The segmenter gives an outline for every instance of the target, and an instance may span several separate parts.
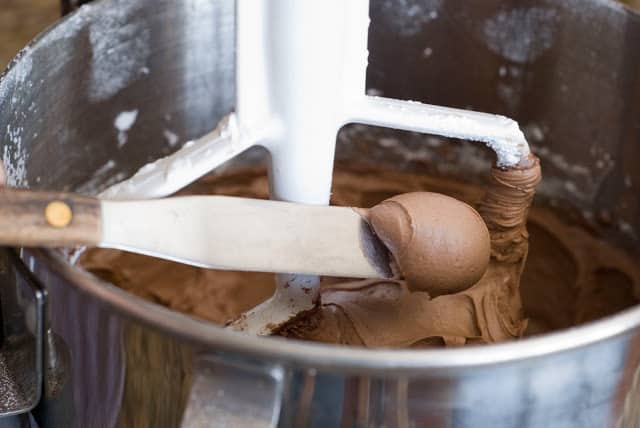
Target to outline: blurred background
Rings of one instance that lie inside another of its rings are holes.
[[[68,10],[87,0],[0,0],[0,70],[3,70],[14,55],[37,34],[59,18],[63,10]],[[627,5],[640,11],[640,0],[619,0]]]
[[[17,52],[31,39],[37,34],[49,25],[56,21],[61,16],[61,0],[0,0],[0,69],[4,69],[6,65]]]

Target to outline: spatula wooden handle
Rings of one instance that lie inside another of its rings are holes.
[[[101,239],[101,207],[98,199],[65,193],[45,192],[37,192],[4,188],[0,190],[0,245],[35,247],[50,247],[84,245],[97,245]]]

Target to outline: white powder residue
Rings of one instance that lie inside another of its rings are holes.
[[[170,147],[176,147],[179,142],[179,136],[170,130],[165,130],[164,129],[163,134],[167,142]]]
[[[138,116],[138,110],[134,110],[130,111],[124,111],[119,114],[116,118],[114,122],[114,126],[118,131],[118,147],[122,147],[127,142],[128,136],[128,131],[132,128],[136,121]]]
[[[487,45],[491,51],[514,62],[520,63],[533,62],[542,54],[553,46],[557,16],[556,10],[538,7],[514,9],[500,12],[485,23],[483,31]]]
[[[114,122],[114,126],[121,132],[128,132],[135,123],[137,119],[138,114],[138,110],[133,110],[131,111],[125,111],[120,113],[116,118]]]
[[[618,224],[618,228],[621,232],[634,238],[637,238],[637,235],[635,229],[630,223],[623,221],[619,221]]]
[[[20,52],[10,66],[10,70],[0,84],[0,104],[11,96],[10,100],[12,104],[17,104],[20,100],[20,94],[23,93],[20,89],[20,87],[25,85],[29,79],[33,66],[33,60],[30,48],[26,48]]]
[[[105,174],[114,168],[115,168],[116,164],[114,160],[109,160],[101,167],[94,173],[94,176],[101,176]]]
[[[423,0],[419,1],[413,0],[387,0],[381,5],[382,13],[394,24],[394,30],[399,32],[402,36],[412,36],[421,32],[424,25],[434,20],[438,19],[444,0]]]
[[[632,178],[629,175],[625,175],[624,182],[625,187],[628,189],[634,188],[633,187],[633,182]]]
[[[388,148],[394,148],[400,146],[401,144],[400,140],[398,138],[386,137],[382,137],[378,139],[378,143],[381,147]]]
[[[14,187],[24,187],[28,186],[26,166],[28,153],[23,149],[22,142],[22,135],[24,131],[22,127],[14,128],[7,124],[8,142],[4,145],[2,160],[4,164],[7,178],[7,185]]]
[[[407,101],[367,96],[365,101],[353,108],[351,120],[355,122],[447,137],[482,142],[497,154],[497,166],[506,167],[514,166],[529,155],[529,147],[524,135],[515,121],[506,117],[491,114],[430,105],[412,101]]]
[[[89,181],[86,182],[81,186],[75,189],[76,192],[89,195],[95,195],[100,187],[108,186],[124,178],[123,174],[115,174],[110,176],[112,172],[116,167],[116,162],[113,160],[109,160],[96,170]]]
[[[122,0],[117,2],[96,20],[91,23],[89,34],[92,52],[91,73],[91,78],[88,91],[89,100],[95,103],[105,101],[124,89],[140,76],[140,70],[145,68],[147,60],[150,54],[150,33],[148,28],[144,28],[132,15],[142,7],[138,2],[126,1]]]
[[[10,84],[10,77],[6,76],[4,80],[0,81],[0,104],[2,104],[7,97],[8,97],[14,86],[14,85]]]
[[[545,160],[559,170],[576,179],[581,176],[588,179],[592,179],[594,175],[590,168],[581,165],[570,163],[563,155],[551,152],[547,147],[534,147],[536,153],[540,158]]]
[[[90,4],[85,4],[80,7],[73,15],[66,19],[64,25],[58,25],[51,27],[51,29],[43,35],[39,46],[47,47],[61,40],[73,38],[82,30],[94,19],[94,15],[92,13],[94,5]]]
[[[25,50],[22,57],[16,65],[14,72],[14,78],[17,83],[24,83],[30,75],[33,67],[33,60],[32,56],[28,50]]]
[[[521,85],[511,85],[507,83],[502,82],[498,82],[496,88],[498,98],[502,101],[509,111],[513,112],[516,111],[521,104],[522,96]]]
[[[553,176],[548,174],[539,186],[539,193],[554,198],[563,198],[591,205],[601,191],[603,184],[615,166],[613,159],[609,163],[595,164],[595,168],[572,162],[561,153],[554,152],[549,146],[544,144],[545,134],[548,130],[544,125],[532,123],[525,127],[528,136],[537,143],[532,144],[531,148],[541,160],[543,168],[548,168],[557,172]]]
[[[540,125],[535,123],[531,123],[524,126],[523,131],[527,139],[532,143],[542,143],[546,138],[546,134],[545,129]]]
[[[107,189],[100,194],[100,198],[125,200],[131,199],[163,197],[173,193],[204,175],[263,139],[263,135],[241,135],[237,124],[236,117],[232,114],[222,119],[215,130],[197,140],[185,143],[182,148],[170,155],[144,166],[130,178]],[[262,131],[273,132],[268,127]]]

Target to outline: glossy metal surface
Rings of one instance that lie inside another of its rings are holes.
[[[638,426],[638,370],[640,359],[640,308],[576,329],[502,345],[448,350],[365,351],[238,335],[145,302],[68,265],[58,254],[35,251],[24,257],[48,289],[52,302],[52,325],[71,347],[77,426],[177,426],[183,419],[191,386],[203,373],[193,370],[193,353],[207,351],[220,373],[247,368],[242,377],[267,367],[257,378],[274,382],[256,391],[255,397],[272,390],[274,397],[249,404],[264,421],[271,421],[264,409],[274,409],[279,426],[317,426],[570,427]],[[491,0],[485,1],[391,0],[373,2],[368,91],[387,96],[506,114],[519,120],[542,160],[545,173],[541,200],[570,208],[606,238],[637,253],[640,203],[637,196],[640,174],[634,164],[640,155],[640,17],[605,0]],[[15,62],[0,83],[0,142],[14,184],[43,189],[94,191],[133,172],[147,161],[174,150],[166,130],[184,141],[207,132],[233,107],[233,2],[186,0],[105,0],[82,10],[40,38]],[[449,146],[440,140],[355,126],[343,129],[337,154],[338,161],[448,175],[463,169],[470,180],[483,180],[491,162],[486,152],[469,146]],[[138,118],[121,146],[114,120],[121,112],[138,110]],[[232,392],[209,398],[216,409],[233,409]]]

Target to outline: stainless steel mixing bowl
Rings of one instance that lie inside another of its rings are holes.
[[[638,369],[640,362],[640,307],[587,325],[514,343],[458,349],[406,350],[362,350],[239,335],[137,298],[70,265],[57,251],[23,251],[23,259],[48,291],[51,327],[67,342],[71,356],[73,401],[65,412],[79,426],[191,426],[418,426],[441,427],[640,427]],[[543,162],[545,176],[538,201],[566,209],[606,239],[637,255],[639,249],[640,169],[640,19],[637,14],[606,0],[373,0],[368,90],[387,96],[507,114],[519,120]],[[209,131],[234,105],[234,7],[231,1],[199,0],[104,0],[84,8],[42,34],[17,57],[0,81],[0,144],[13,186],[92,192],[129,175],[145,163],[174,150],[172,133],[184,141]],[[446,175],[463,173],[469,180],[482,180],[491,160],[486,152],[464,143],[451,144],[410,134],[354,126],[343,129],[337,154],[338,161]],[[113,120],[123,111],[137,111],[137,120],[122,142]],[[41,425],[56,426],[56,412],[43,413]]]

